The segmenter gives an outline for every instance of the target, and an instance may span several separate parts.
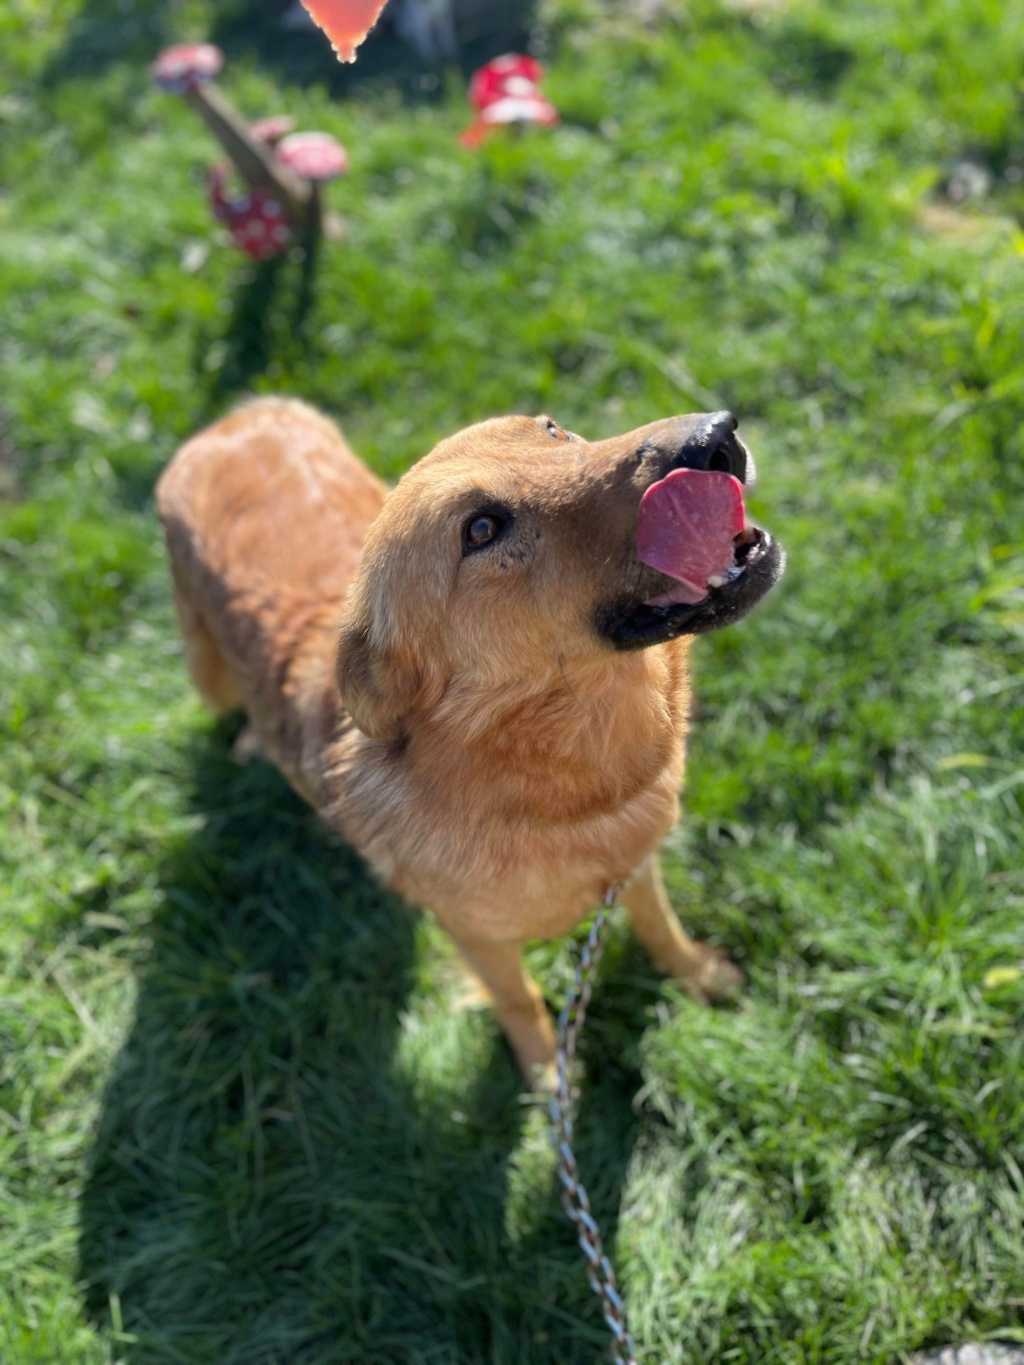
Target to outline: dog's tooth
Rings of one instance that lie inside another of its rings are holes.
[[[718,574],[708,578],[707,582],[708,588],[721,588],[736,580],[742,573],[744,569],[743,565],[735,564],[728,569],[724,573]]]

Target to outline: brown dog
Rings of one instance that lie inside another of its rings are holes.
[[[640,561],[635,543],[641,497],[677,469],[724,471],[745,482],[753,468],[728,413],[672,418],[602,442],[587,443],[546,418],[510,417],[483,422],[445,440],[408,472],[392,493],[353,456],[336,428],[313,409],[290,399],[254,401],[195,437],[180,450],[157,487],[189,666],[199,693],[216,709],[244,708],[249,720],[240,747],[259,748],[398,893],[430,907],[486,986],[524,1073],[533,1080],[553,1062],[554,1036],[541,993],[521,968],[523,942],[565,933],[618,883],[633,926],[655,963],[702,1001],[731,993],[742,977],[718,952],[687,937],[670,908],[657,867],[657,845],[676,820],[687,724],[689,636],[730,623],[759,601],[783,570],[783,552],[767,533],[750,528],[736,537],[736,563],[698,601],[674,579]]]

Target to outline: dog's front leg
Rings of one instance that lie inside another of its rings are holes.
[[[523,1075],[532,1088],[539,1090],[552,1089],[554,1080],[555,1036],[551,1020],[540,989],[523,969],[520,944],[456,940],[459,949],[469,967],[484,985],[492,1001],[498,1019],[512,1047]]]
[[[734,998],[745,979],[742,972],[718,949],[691,939],[682,928],[670,904],[662,877],[658,857],[653,855],[622,890],[621,899],[626,908],[635,934],[646,950],[656,968],[679,982],[696,1001],[706,1003]]]

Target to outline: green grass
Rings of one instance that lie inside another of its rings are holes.
[[[455,1012],[451,950],[430,923],[387,897],[264,765],[238,771],[226,758],[231,726],[212,721],[189,694],[150,491],[177,442],[249,389],[293,391],[331,410],[375,469],[395,475],[452,428],[497,411],[543,411],[595,438],[679,411],[730,405],[762,467],[754,512],[788,544],[787,579],[749,622],[698,644],[698,708],[683,823],[666,850],[673,896],[691,928],[726,945],[752,981],[739,1009],[704,1013],[659,979],[617,926],[588,1026],[579,1155],[626,1288],[643,1362],[890,1362],[922,1346],[974,1337],[1024,1341],[1024,951],[1020,797],[1024,780],[1024,234],[1024,15],[994,0],[807,1],[746,13],[698,0],[645,28],[597,0],[556,0],[541,18],[561,128],[461,151],[462,80],[354,74],[274,39],[257,6],[18,0],[0,12],[0,1351],[4,1365],[450,1363],[569,1365],[602,1359],[604,1331],[558,1202],[542,1114],[520,1101],[512,1059],[488,1014]],[[249,266],[217,237],[203,199],[209,137],[183,104],[150,88],[144,63],[164,40],[213,32],[229,46],[225,89],[250,114],[285,110],[337,133],[352,152],[352,175],[330,192],[349,229],[311,265]],[[941,219],[928,205],[962,154],[988,159],[996,187],[981,205]],[[531,963],[554,1001],[569,979],[569,944],[535,948]]]

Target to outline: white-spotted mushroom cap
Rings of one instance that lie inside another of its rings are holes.
[[[224,62],[224,53],[212,43],[177,45],[164,50],[150,67],[151,76],[161,88],[171,93],[184,94],[211,80],[222,69]]]
[[[346,173],[349,165],[348,156],[343,146],[330,134],[322,132],[300,132],[288,135],[279,142],[275,150],[279,160],[297,175],[311,181],[328,181]]]

